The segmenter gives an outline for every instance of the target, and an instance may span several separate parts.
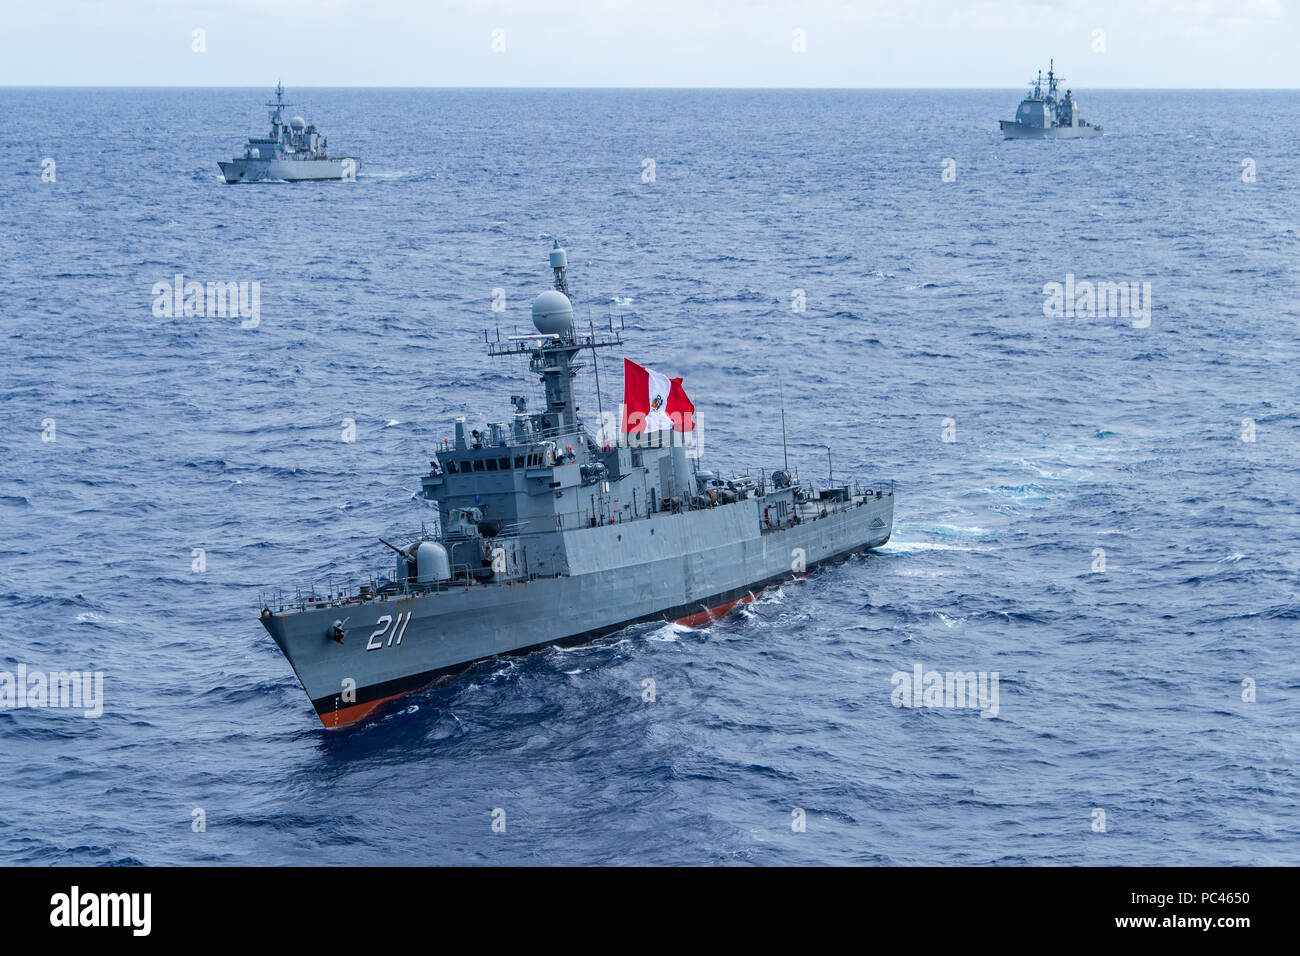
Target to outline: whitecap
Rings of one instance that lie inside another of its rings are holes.
[[[947,524],[918,528],[919,531],[940,536],[982,536],[990,534],[989,530],[978,527],[965,527]]]
[[[647,636],[647,640],[659,642],[676,643],[678,635],[693,632],[696,628],[671,622],[662,626]]]
[[[74,622],[80,624],[125,624],[125,620],[108,617],[108,615],[97,612],[83,612],[76,615]]]
[[[906,542],[895,539],[891,539],[890,541],[874,550],[886,553],[901,553],[906,554],[918,551],[948,551],[969,552],[979,550],[989,550],[938,542]]]

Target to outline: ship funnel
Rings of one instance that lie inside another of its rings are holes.
[[[567,296],[557,290],[547,290],[538,295],[533,303],[532,310],[533,322],[539,333],[553,335],[566,336],[571,332],[573,321],[573,312],[571,303]],[[560,250],[561,257],[564,252]]]

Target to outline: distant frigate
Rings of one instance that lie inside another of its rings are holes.
[[[640,622],[668,621],[702,627],[765,589],[885,543],[891,536],[894,506],[893,484],[872,487],[832,481],[819,490],[791,475],[788,462],[768,475],[723,477],[699,468],[697,422],[681,383],[624,358],[624,402],[619,415],[606,418],[596,377],[603,426],[594,438],[579,417],[572,383],[583,353],[622,346],[622,327],[582,332],[574,327],[565,251],[556,243],[550,254],[555,288],[538,294],[531,309],[535,333],[487,338],[489,355],[523,358],[544,386],[545,408],[530,412],[525,396],[513,396],[513,419],[471,429],[459,418],[422,479],[423,497],[437,502],[439,529],[396,545],[380,540],[397,554],[393,574],[358,587],[265,595],[260,620],[292,666],[320,719],[329,729],[357,722],[378,705],[486,658],[552,645],[584,642]]]
[[[276,89],[276,101],[265,104],[273,108],[269,115],[272,124],[270,133],[264,137],[250,137],[245,147],[243,156],[218,164],[226,183],[241,183],[270,181],[355,180],[361,162],[355,157],[330,157],[327,152],[327,143],[314,124],[309,124],[300,116],[295,116],[286,123],[283,110],[290,105],[283,102],[283,85],[278,83]]]
[[[1092,138],[1103,135],[1102,127],[1093,125],[1081,118],[1078,103],[1067,88],[1063,99],[1057,96],[1058,84],[1064,79],[1054,73],[1054,61],[1049,61],[1046,91],[1043,85],[1043,77],[1040,69],[1030,92],[1020,103],[1014,120],[998,121],[1006,139]]]

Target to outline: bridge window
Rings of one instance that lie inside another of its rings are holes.
[[[499,466],[500,470],[506,471],[510,470],[510,460],[508,457],[499,459]]]
[[[457,463],[454,461],[447,461],[447,471],[452,474],[456,474],[458,472]]]
[[[487,470],[494,471],[498,470],[498,463],[496,459],[487,459],[486,464]]]
[[[516,469],[520,469],[524,468],[524,456],[515,456],[515,464],[514,466]]]
[[[477,472],[481,472],[485,470],[484,463],[482,459],[475,459],[473,462],[473,470]]]

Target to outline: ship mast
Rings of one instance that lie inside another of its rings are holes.
[[[573,393],[572,379],[578,374],[572,360],[579,352],[591,348],[594,360],[598,348],[622,345],[621,337],[614,331],[608,336],[595,334],[594,327],[588,335],[580,335],[574,327],[567,274],[567,256],[556,240],[550,254],[550,264],[553,271],[555,290],[538,296],[533,305],[533,319],[537,334],[514,337],[506,341],[488,342],[489,355],[528,355],[530,369],[538,374],[544,386],[547,405],[542,417],[545,432],[555,435],[574,433],[581,428]]]
[[[274,103],[268,102],[264,105],[270,106],[276,108],[269,114],[272,124],[272,137],[278,140],[279,136],[279,129],[283,124],[283,110],[286,105],[292,105],[283,103],[283,90],[282,81],[277,81],[276,94],[277,98]]]

